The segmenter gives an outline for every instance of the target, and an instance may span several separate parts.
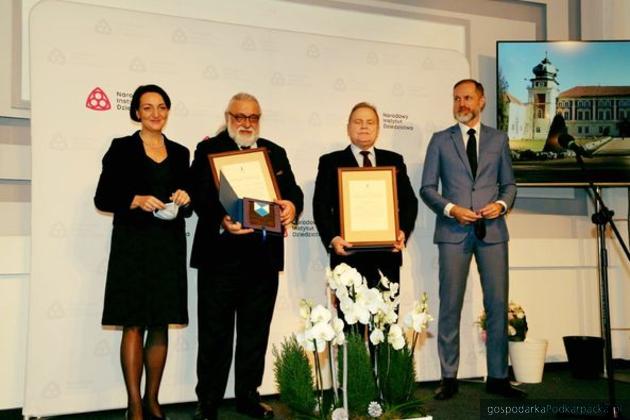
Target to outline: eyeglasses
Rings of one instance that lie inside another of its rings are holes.
[[[255,124],[259,122],[261,115],[259,114],[243,115],[245,114],[234,114],[230,112],[227,113],[238,123],[242,123],[248,120],[251,124]]]

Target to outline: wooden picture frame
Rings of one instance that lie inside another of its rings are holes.
[[[250,198],[258,200],[273,201],[281,198],[280,192],[266,148],[262,147],[253,149],[227,152],[212,154],[208,155],[210,165],[215,183],[218,190],[221,173],[228,179],[233,189],[240,198]]]
[[[341,236],[356,248],[393,248],[399,231],[398,205],[396,177],[396,169],[393,165],[388,167],[350,168],[338,168],[338,180],[340,215]]]

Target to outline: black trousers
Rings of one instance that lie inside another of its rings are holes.
[[[238,261],[224,262],[217,266],[199,268],[198,273],[198,335],[197,382],[196,391],[199,402],[211,406],[218,406],[224,396],[232,360],[234,337],[234,330],[236,324],[236,347],[234,352],[235,366],[235,394],[237,398],[244,398],[255,392],[262,382],[265,356],[267,348],[270,328],[278,287],[278,272],[251,262],[246,258],[235,257]]]

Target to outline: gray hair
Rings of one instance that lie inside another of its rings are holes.
[[[231,97],[230,101],[229,101],[225,112],[227,113],[229,109],[233,102],[240,101],[252,101],[256,103],[259,108],[260,108],[260,104],[258,100],[255,96],[245,92],[239,92]]]

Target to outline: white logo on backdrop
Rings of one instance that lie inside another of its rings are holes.
[[[68,148],[68,144],[64,137],[60,134],[58,133],[53,136],[53,137],[49,143],[51,149],[59,151],[65,150]]]
[[[253,51],[257,50],[257,47],[255,42],[254,39],[249,36],[242,41],[241,48],[246,51]]]
[[[285,85],[285,78],[281,73],[277,72],[276,72],[272,75],[271,80],[271,85],[276,86],[281,86]]]
[[[334,89],[338,91],[344,91],[346,90],[346,86],[345,81],[341,78],[337,78],[334,83],[333,86]]]
[[[53,48],[48,55],[48,61],[53,64],[62,65],[66,64],[66,58],[62,51],[56,48]]]
[[[317,45],[312,44],[308,46],[307,51],[307,56],[313,58],[317,58],[320,56],[320,52],[318,47],[317,46]]]
[[[112,353],[111,349],[110,344],[107,340],[104,339],[97,342],[94,349],[94,355],[98,357],[101,357],[108,356]]]
[[[109,35],[112,33],[112,29],[108,23],[105,19],[101,19],[96,23],[95,28],[95,32],[101,34]]]
[[[57,223],[53,224],[50,230],[50,236],[56,238],[62,238],[66,236],[66,229],[64,225],[60,222],[55,222]]]
[[[43,390],[42,394],[44,398],[51,399],[60,397],[61,393],[60,386],[55,382],[50,382]]]
[[[219,76],[217,71],[215,67],[211,65],[208,65],[204,70],[202,74],[202,77],[206,79],[214,80],[218,79]]]
[[[188,38],[184,30],[180,28],[177,28],[173,33],[172,37],[172,41],[175,43],[184,44],[182,43],[187,43],[188,39]]]
[[[369,52],[366,58],[366,63],[370,65],[376,65],[379,63],[379,59],[377,54],[374,52]]]
[[[316,112],[312,112],[309,118],[309,124],[312,126],[317,127],[321,126],[321,119],[320,115]]]
[[[60,302],[59,301],[55,301],[48,309],[46,312],[48,320],[49,319],[60,319],[65,317],[65,312]]]
[[[140,58],[137,57],[133,58],[131,62],[128,69],[134,72],[144,72],[146,71],[146,67],[144,63]]]
[[[177,116],[188,116],[189,112],[189,111],[186,105],[182,101],[178,101],[173,105],[172,110],[173,114]]]

